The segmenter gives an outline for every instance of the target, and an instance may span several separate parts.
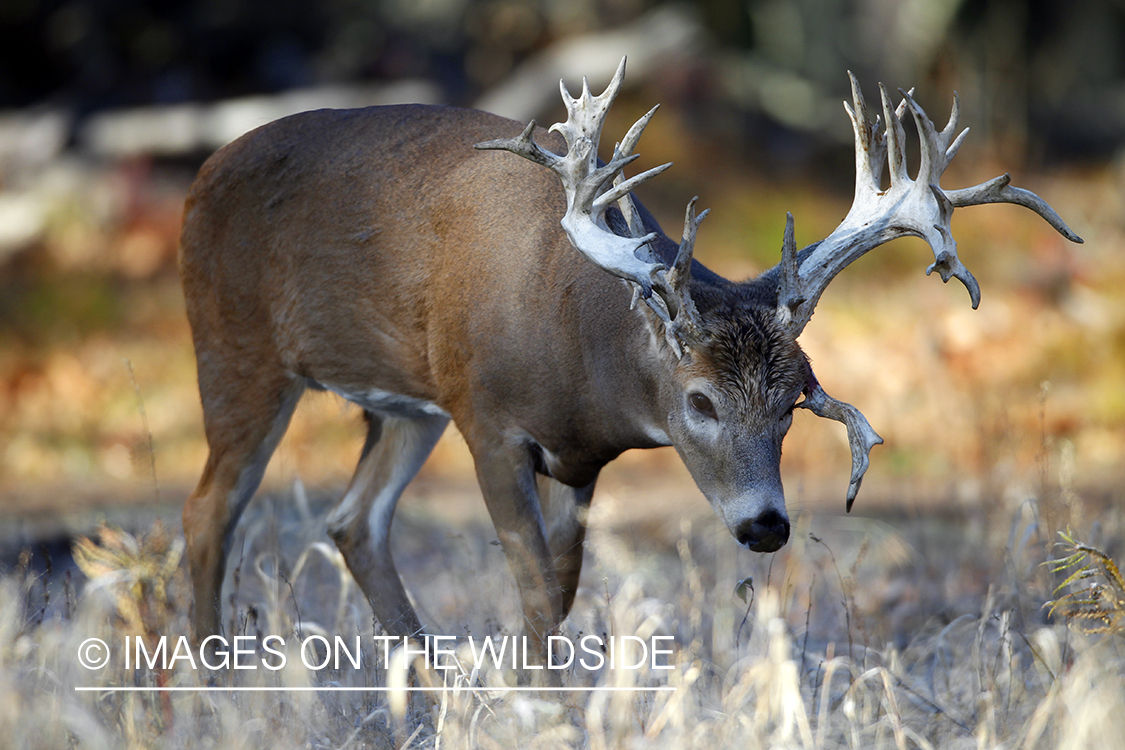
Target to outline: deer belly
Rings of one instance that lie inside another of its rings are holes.
[[[409,419],[437,416],[449,417],[448,413],[434,402],[428,400],[374,388],[364,389],[347,389],[332,384],[313,381],[310,385],[315,388],[328,390],[359,406],[365,410],[379,415]]]

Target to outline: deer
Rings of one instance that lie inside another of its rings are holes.
[[[604,93],[594,97],[586,80],[577,98],[560,82],[568,119],[545,130],[479,111],[442,106],[408,105],[305,112],[264,125],[217,151],[204,163],[186,199],[179,267],[196,355],[208,456],[200,481],[184,505],[183,520],[194,598],[192,621],[197,639],[220,631],[224,571],[238,519],[254,494],[303,392],[328,390],[361,407],[368,428],[355,473],[327,520],[327,529],[385,632],[406,638],[427,633],[396,570],[388,542],[396,503],[452,420],[467,444],[486,506],[516,583],[530,651],[540,649],[572,609],[582,565],[587,513],[601,469],[626,450],[673,445],[700,490],[741,547],[768,554],[785,545],[791,532],[780,474],[781,446],[797,408],[844,424],[853,458],[845,508],[850,512],[879,436],[857,408],[827,395],[797,341],[830,281],[857,258],[898,236],[921,236],[935,253],[926,273],[963,282],[976,309],[980,286],[959,258],[949,222],[955,207],[1007,202],[1032,209],[1069,240],[1082,243],[1045,201],[1002,176],[964,189],[943,189],[939,179],[964,140],[956,94],[948,124],[939,131],[908,91],[896,108],[880,83],[881,112],[873,118],[851,72],[851,101],[844,104],[854,132],[856,180],[853,205],[829,237],[798,250],[788,214],[779,265],[747,281],[728,281],[692,258],[698,229],[705,216],[690,200],[678,244],[631,193],[671,164],[623,177],[655,106],[628,130],[606,163],[597,158],[601,131],[625,76],[624,58]],[[907,173],[904,121],[908,110],[920,137],[917,176]]]

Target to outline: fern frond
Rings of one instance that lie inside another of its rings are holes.
[[[1084,633],[1112,633],[1125,636],[1125,580],[1114,560],[1108,554],[1097,548],[1079,541],[1069,527],[1065,532],[1059,532],[1060,541],[1055,546],[1060,549],[1063,556],[1049,560],[1044,563],[1054,574],[1072,571],[1052,592],[1058,597],[1043,604],[1050,616],[1058,614],[1066,618],[1070,626]],[[1062,593],[1079,583],[1090,580],[1089,585],[1079,590]]]

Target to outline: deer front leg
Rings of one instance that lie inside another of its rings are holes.
[[[513,445],[499,441],[470,444],[475,460],[477,476],[493,523],[519,590],[527,638],[528,662],[541,664],[545,661],[547,636],[561,621],[563,615],[562,596],[541,508],[531,456],[525,445]]]
[[[547,531],[549,547],[553,555],[553,565],[559,586],[559,622],[569,615],[577,591],[583,560],[583,545],[586,529],[587,514],[595,486],[593,482],[584,487],[578,488],[569,486],[550,478],[541,478],[539,483],[542,513]]]

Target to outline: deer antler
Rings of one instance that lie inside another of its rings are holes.
[[[804,399],[795,406],[808,409],[817,416],[841,422],[846,425],[852,459],[852,468],[846,500],[846,511],[850,512],[869,464],[870,450],[876,445],[885,441],[876,433],[864,415],[854,406],[837,400],[828,395],[814,378],[807,390]]]
[[[967,287],[974,310],[980,302],[979,284],[959,259],[949,222],[955,207],[1004,202],[1030,207],[1070,241],[1081,243],[1082,239],[1072,232],[1049,205],[1032,192],[1010,186],[1008,173],[973,187],[946,192],[939,186],[940,178],[962,143],[968,128],[956,135],[960,105],[955,93],[950,119],[940,133],[908,91],[897,109],[892,110],[886,90],[880,85],[884,129],[880,130],[878,116],[872,125],[857,79],[849,72],[854,104],[843,103],[853,124],[855,140],[856,178],[854,203],[842,223],[824,240],[798,253],[794,242],[792,215],[788,215],[781,265],[771,273],[779,275],[778,310],[795,338],[800,334],[811,317],[821,295],[836,274],[863,254],[897,237],[910,235],[922,237],[934,251],[935,261],[926,270],[927,275],[936,270],[945,283],[955,276]],[[870,448],[883,442],[859,410],[827,395],[813,376],[804,399],[798,406],[846,424],[852,454],[853,468],[847,498],[849,512],[868,464]],[[919,131],[920,163],[917,178],[911,179],[907,171],[902,117],[909,108]],[[890,169],[890,187],[885,191],[880,190],[884,159]]]
[[[799,335],[811,317],[821,294],[838,272],[865,253],[897,237],[912,235],[923,238],[932,248],[936,260],[926,270],[927,276],[936,270],[945,282],[956,276],[967,288],[975,310],[980,300],[979,284],[957,256],[957,247],[949,224],[954,207],[1004,202],[1030,207],[1070,241],[1081,243],[1082,239],[1072,232],[1049,205],[1032,192],[1010,186],[1007,174],[973,187],[945,192],[940,186],[940,178],[967,135],[967,128],[955,136],[960,110],[956,94],[948,123],[940,132],[909,92],[901,92],[905,100],[893,111],[885,88],[880,84],[882,114],[887,126],[880,131],[878,116],[872,126],[857,79],[849,72],[854,104],[844,104],[853,125],[856,151],[855,197],[849,213],[828,238],[802,252],[798,266],[794,249],[783,251],[778,298],[778,305],[790,319],[789,326],[794,336]],[[906,168],[905,135],[901,120],[909,108],[919,131],[920,163],[917,177],[911,180]],[[880,190],[884,157],[890,169],[890,186],[886,191]]]
[[[664,323],[666,336],[677,356],[682,356],[682,347],[701,334],[698,316],[687,289],[695,233],[706,212],[694,215],[694,199],[689,205],[683,240],[674,267],[670,270],[646,249],[657,233],[642,234],[643,228],[629,194],[633,189],[671,166],[670,162],[624,180],[621,171],[639,156],[632,151],[657,107],[649,111],[630,128],[608,164],[598,167],[597,150],[605,118],[622,85],[626,61],[624,57],[610,83],[601,95],[592,97],[585,77],[580,97],[572,97],[562,81],[559,87],[568,112],[567,122],[553,124],[548,130],[561,133],[567,144],[567,153],[562,156],[544,150],[532,140],[536,124],[532,120],[519,137],[477,143],[474,148],[506,150],[553,170],[563,182],[568,208],[560,223],[575,248],[607,272],[636,285],[635,290]],[[610,230],[605,219],[605,210],[618,202],[631,236],[623,237]]]

